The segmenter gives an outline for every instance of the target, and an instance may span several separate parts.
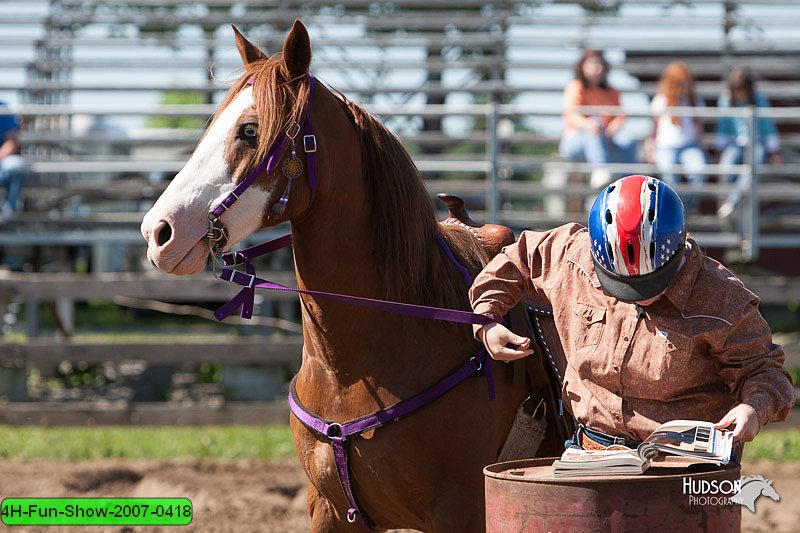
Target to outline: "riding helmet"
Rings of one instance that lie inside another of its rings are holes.
[[[632,175],[620,179],[606,186],[596,198],[589,215],[589,230],[594,267],[603,288],[611,295],[622,301],[633,302],[647,300],[664,292],[680,266],[686,238],[684,206],[676,192],[664,182],[648,176]]]

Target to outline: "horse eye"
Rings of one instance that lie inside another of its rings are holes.
[[[239,133],[238,137],[246,141],[251,142],[256,140],[258,133],[257,124],[248,123],[240,126]]]

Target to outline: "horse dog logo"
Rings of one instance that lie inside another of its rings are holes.
[[[755,503],[758,498],[763,495],[768,497],[775,501],[780,501],[780,496],[772,485],[772,481],[766,479],[760,475],[752,475],[741,478],[739,491],[729,498],[732,502],[740,504],[748,508],[751,512],[755,513]]]

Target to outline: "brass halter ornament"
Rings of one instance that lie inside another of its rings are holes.
[[[300,125],[295,123],[287,130],[286,135],[290,140],[291,146],[290,155],[285,158],[281,167],[282,173],[287,180],[286,186],[278,202],[273,205],[271,209],[272,214],[278,216],[283,215],[289,199],[289,194],[293,181],[302,175],[304,168],[302,161],[297,157],[295,139],[300,130]]]

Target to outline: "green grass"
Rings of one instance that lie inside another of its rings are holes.
[[[760,432],[754,441],[746,445],[744,455],[745,461],[751,459],[767,459],[777,461],[800,461],[800,429],[790,429],[786,430],[769,430]]]
[[[224,459],[265,459],[288,458],[295,456],[289,427],[284,425],[258,427],[246,426],[159,427],[53,427],[49,428],[35,427],[0,426],[0,459],[21,460],[43,459],[66,460],[87,460],[105,458],[157,459],[209,458]]]
[[[151,128],[184,129],[203,129],[206,125],[206,121],[198,117],[152,116],[147,121],[147,126]],[[161,103],[166,105],[183,104],[201,104],[205,103],[205,98],[203,93],[192,91],[165,91],[162,96]]]
[[[105,458],[154,459],[193,459],[204,458],[227,459],[273,459],[294,457],[294,450],[289,427],[284,425],[259,427],[245,426],[163,427],[102,427],[82,428],[0,426],[0,459],[21,460],[45,459],[58,460],[88,460]],[[762,431],[746,448],[745,460],[766,459],[776,461],[800,461],[800,429]]]

